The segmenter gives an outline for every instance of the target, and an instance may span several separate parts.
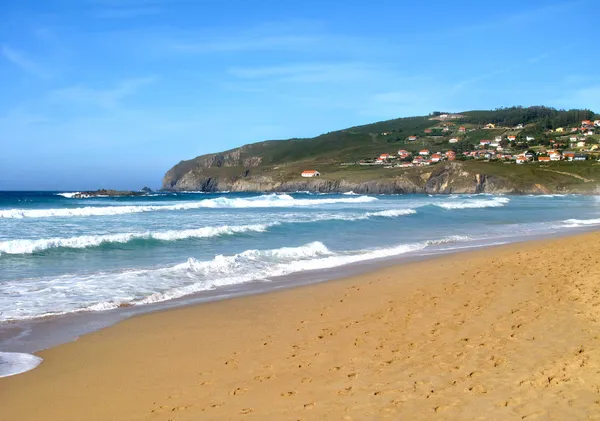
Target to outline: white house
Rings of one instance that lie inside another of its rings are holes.
[[[502,140],[502,136],[496,136],[495,139],[496,142],[500,143]]]
[[[320,176],[320,174],[318,171],[314,170],[306,170],[301,173],[302,178],[303,177],[304,177],[308,178]]]
[[[581,148],[585,147],[586,143],[587,142],[582,141],[578,141],[580,142],[577,142],[576,146],[579,148]]]
[[[516,163],[519,164],[525,164],[523,163],[527,162],[527,158],[524,156],[517,156],[516,159]]]
[[[551,161],[559,161],[561,160],[561,156],[560,152],[558,152],[554,151],[556,152],[551,152],[549,153],[549,157]]]
[[[534,141],[535,139],[535,137],[531,136],[527,136],[526,139],[526,141]]]
[[[600,127],[600,120],[595,120],[594,122],[594,126],[596,127]]]
[[[449,143],[457,143],[460,141],[456,138],[451,138],[449,141]]]
[[[421,150],[419,153],[419,155],[423,156],[427,156],[431,153],[430,152],[429,150]]]

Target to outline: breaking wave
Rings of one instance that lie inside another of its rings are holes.
[[[247,198],[230,198],[222,197],[191,202],[168,205],[111,206],[49,209],[12,209],[0,210],[0,218],[30,218],[53,217],[72,217],[105,216],[156,211],[162,211],[185,210],[207,208],[268,208],[303,207],[328,204],[357,203],[365,203],[377,201],[377,198],[365,196],[344,198],[298,199],[286,194],[279,195],[273,194]]]
[[[21,320],[82,311],[99,311],[113,309],[123,305],[141,305],[165,301],[220,287],[256,281],[267,281],[272,278],[300,272],[332,268],[374,259],[388,258],[422,250],[428,247],[449,243],[468,241],[469,237],[453,236],[440,239],[400,245],[386,248],[338,252],[332,251],[321,242],[314,242],[295,247],[286,247],[268,250],[249,250],[233,255],[219,255],[208,261],[199,261],[190,257],[187,262],[166,268],[85,274],[73,274],[45,278],[25,279],[0,285],[0,293],[7,288],[25,298],[18,308],[1,302],[8,299],[9,294],[0,294],[0,307],[8,309],[0,316],[0,320]]]
[[[434,203],[434,205],[448,210],[463,209],[470,209],[502,207],[509,203],[511,199],[504,197],[497,197],[492,199],[472,199],[451,201],[442,203]]]
[[[418,213],[417,212],[417,211],[413,209],[390,209],[392,210],[387,210],[375,212],[370,212],[366,214],[367,218],[372,216],[377,217],[394,217],[410,215]]]
[[[72,248],[77,249],[95,247],[105,244],[112,243],[126,243],[137,239],[169,241],[179,240],[191,238],[207,238],[249,232],[264,232],[271,226],[277,225],[277,223],[261,224],[233,226],[204,227],[195,229],[179,230],[173,230],[154,232],[145,232],[123,233],[96,235],[88,235],[65,238],[31,239],[18,239],[14,240],[0,241],[0,255],[5,254],[30,254],[54,248]]]
[[[62,193],[56,193],[57,196],[61,196],[67,198],[72,198],[76,195],[81,194],[81,192],[64,192]]]
[[[600,224],[600,219],[587,219],[583,220],[579,219],[570,219],[563,221],[564,225],[561,226],[565,227],[570,228],[587,226]]]

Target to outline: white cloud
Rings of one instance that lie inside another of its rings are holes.
[[[3,57],[12,64],[17,66],[26,72],[33,75],[42,78],[49,76],[37,63],[28,58],[26,54],[8,46],[4,44],[0,46],[0,52]]]
[[[181,52],[196,53],[221,53],[251,51],[280,50],[293,50],[304,49],[316,43],[317,38],[309,36],[300,36],[286,35],[276,36],[260,36],[248,37],[244,36],[234,37],[224,37],[212,39],[206,39],[198,41],[184,42],[180,42],[173,44],[173,49]]]
[[[124,80],[112,88],[100,89],[92,88],[81,85],[77,85],[53,91],[50,95],[50,99],[56,101],[67,101],[73,103],[81,104],[105,108],[111,108],[117,106],[121,100],[128,96],[135,94],[139,89],[155,81],[155,77],[144,77]]]
[[[265,81],[278,82],[301,83],[338,82],[346,82],[359,80],[366,82],[374,78],[376,70],[367,65],[360,63],[302,63],[288,65],[274,66],[252,67],[234,67],[229,69],[229,74],[241,79]]]

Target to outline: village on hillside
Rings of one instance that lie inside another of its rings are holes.
[[[560,127],[545,131],[546,138],[551,137],[542,145],[534,136],[526,134],[526,125],[518,124],[513,127],[503,127],[490,123],[481,126],[467,125],[458,125],[450,120],[462,118],[461,114],[441,114],[429,120],[440,122],[420,133],[407,136],[403,143],[412,147],[391,152],[383,152],[378,157],[366,158],[354,163],[346,163],[342,165],[381,165],[385,168],[424,166],[435,164],[443,161],[466,160],[497,161],[520,164],[559,161],[583,161],[600,158],[600,120],[584,120],[576,127]],[[442,147],[439,141],[432,145],[432,140],[443,138],[448,147]],[[469,133],[475,133],[480,140],[469,138]],[[383,132],[380,136],[390,136],[392,132]]]

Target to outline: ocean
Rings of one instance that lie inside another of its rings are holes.
[[[38,358],[27,354],[144,311],[195,302],[218,299],[329,279],[396,261],[589,229],[600,224],[600,199],[594,196],[558,195],[519,196],[471,195],[395,195],[319,194],[299,192],[293,194],[183,193],[155,193],[134,197],[101,197],[75,199],[73,192],[0,192],[0,377],[25,371],[40,363]]]

